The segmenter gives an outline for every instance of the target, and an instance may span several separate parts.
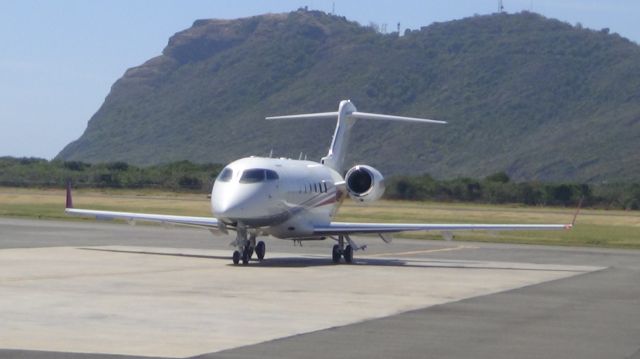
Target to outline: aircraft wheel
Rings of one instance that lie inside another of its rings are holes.
[[[340,261],[341,254],[340,251],[340,246],[336,244],[336,245],[333,246],[332,255],[332,259],[334,263],[339,263]]]
[[[257,245],[255,250],[258,258],[258,260],[263,260],[265,256],[266,250],[266,246],[264,242],[263,241],[259,241],[257,244]]]
[[[353,259],[353,249],[351,245],[347,245],[346,247],[343,255],[346,263],[352,263]]]
[[[254,253],[254,248],[252,247],[248,247],[248,258],[251,259]]]
[[[234,251],[233,253],[233,257],[232,257],[234,265],[238,265],[240,260],[240,258],[241,256],[239,251]]]
[[[247,265],[249,262],[250,257],[250,253],[251,251],[249,247],[246,247],[242,254],[242,263],[243,265]]]

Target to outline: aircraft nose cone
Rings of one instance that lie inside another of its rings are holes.
[[[212,198],[212,207],[214,215],[219,218],[236,219],[240,219],[254,216],[257,209],[261,206],[261,202],[256,198],[242,193],[238,194],[230,193],[226,193],[216,198]]]
[[[212,210],[213,214],[218,218],[233,219],[239,220],[259,216],[265,211],[266,205],[264,202],[264,195],[261,193],[262,187],[256,186],[236,186],[214,185],[211,202]]]
[[[242,203],[235,203],[228,201],[220,203],[214,203],[213,208],[215,215],[219,217],[230,218],[238,217],[242,212]]]

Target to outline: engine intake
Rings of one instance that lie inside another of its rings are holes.
[[[377,200],[383,195],[385,190],[384,179],[380,172],[371,166],[363,165],[357,165],[350,169],[347,173],[345,177],[347,192],[352,199],[359,202],[369,202]]]

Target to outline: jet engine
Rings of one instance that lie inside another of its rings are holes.
[[[349,195],[353,200],[360,202],[369,202],[377,200],[383,195],[385,188],[384,179],[380,172],[371,166],[363,165],[357,165],[350,169],[345,176],[346,188]]]

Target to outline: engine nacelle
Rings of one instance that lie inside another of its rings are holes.
[[[384,194],[385,188],[384,179],[380,172],[371,166],[363,165],[357,165],[350,169],[345,176],[346,188],[349,195],[353,200],[360,202],[369,202],[377,200]]]

